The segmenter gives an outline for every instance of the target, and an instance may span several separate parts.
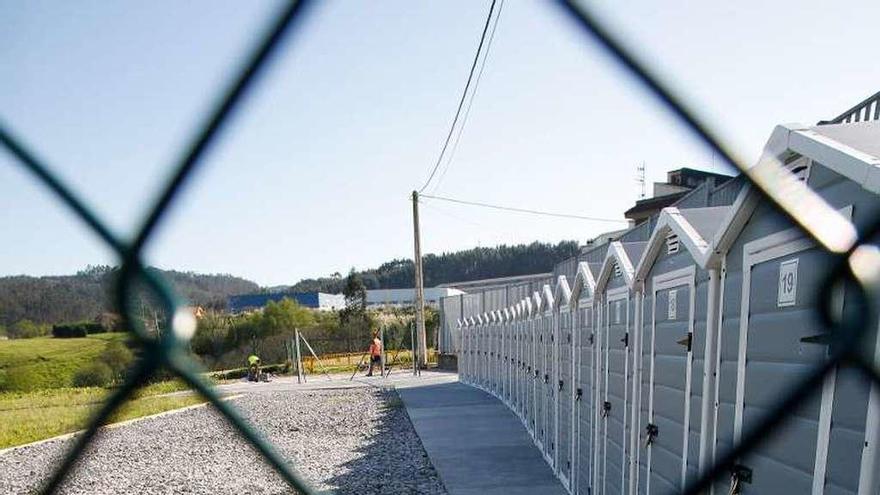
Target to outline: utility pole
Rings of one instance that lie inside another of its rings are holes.
[[[424,293],[423,284],[422,261],[420,242],[420,234],[419,213],[418,209],[419,197],[418,192],[414,190],[412,194],[413,208],[414,242],[415,289],[415,293],[416,299],[415,303],[416,323],[416,328],[418,363],[420,367],[427,367],[427,359],[426,334],[424,316]]]

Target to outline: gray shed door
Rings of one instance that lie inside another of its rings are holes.
[[[536,373],[536,385],[534,401],[535,427],[535,436],[542,448],[545,440],[545,419],[546,403],[545,405],[546,387],[544,376],[546,374],[545,359],[545,340],[547,340],[545,333],[545,326],[543,318],[538,318],[535,322],[535,336],[536,340],[535,345]]]
[[[743,291],[747,294],[747,339],[745,348],[740,348],[740,363],[744,363],[744,385],[741,407],[742,432],[746,432],[761,419],[780,397],[826,358],[827,346],[808,342],[822,332],[807,294],[816,294],[822,281],[821,270],[806,268],[819,266],[823,259],[817,250],[810,249],[754,263],[744,281]],[[792,411],[778,433],[753,450],[743,461],[743,465],[752,470],[752,482],[743,485],[743,493],[753,494],[776,493],[812,493],[815,469],[824,474],[824,462],[816,463],[818,450],[827,451],[827,430],[823,446],[818,441],[821,429],[820,412],[822,401],[829,403],[834,389],[819,390],[803,405]],[[780,287],[780,281],[787,278],[794,259],[799,259],[796,277],[790,279],[794,286]],[[751,263],[747,262],[744,267],[747,271]]]
[[[628,327],[629,299],[624,292],[623,297],[615,299],[611,295],[606,305],[606,370],[605,397],[602,406],[605,416],[604,461],[605,465],[605,493],[612,494],[623,493],[627,485],[626,480],[627,470],[626,461],[629,431],[627,410],[630,405],[628,394],[630,378],[628,352]]]
[[[655,291],[653,310],[653,340],[652,371],[649,377],[651,422],[640,434],[643,443],[648,441],[648,428],[652,428],[651,441],[648,447],[649,469],[648,492],[658,494],[682,491],[682,472],[685,461],[685,433],[688,422],[690,393],[687,375],[691,353],[690,348],[691,299],[692,295],[689,281],[679,280],[682,284]]]
[[[577,386],[580,391],[580,399],[575,401],[576,422],[575,429],[576,444],[575,453],[577,470],[575,474],[576,488],[574,492],[578,494],[586,494],[591,493],[593,468],[593,454],[595,434],[594,427],[594,420],[596,399],[595,390],[595,375],[596,349],[591,318],[593,314],[592,308],[586,307],[578,310],[575,330],[576,350],[576,365]]]
[[[544,318],[545,326],[545,373],[544,377],[545,387],[545,452],[549,455],[552,465],[557,446],[556,411],[556,401],[557,391],[555,382],[556,378],[557,365],[556,354],[556,329],[557,317],[553,315]]]
[[[558,315],[557,352],[559,367],[556,388],[558,400],[557,416],[558,446],[557,450],[558,468],[560,474],[566,480],[571,481],[572,455],[572,408],[574,388],[573,379],[573,352],[571,312],[567,310],[561,310]]]
[[[527,329],[526,327],[527,334],[526,338],[527,346],[526,359],[527,363],[526,368],[527,376],[525,392],[526,396],[526,417],[529,430],[530,430],[534,436],[535,430],[535,407],[534,400],[536,383],[535,376],[536,365],[535,362],[535,345],[534,324],[532,320],[526,321]]]

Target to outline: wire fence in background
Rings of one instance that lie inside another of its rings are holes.
[[[195,324],[184,303],[167,283],[146,269],[142,257],[144,247],[186,183],[202,163],[206,150],[213,145],[222,129],[253,85],[305,9],[306,1],[291,1],[279,13],[237,75],[225,89],[175,167],[175,172],[132,240],[120,238],[77,194],[51,172],[51,168],[4,123],[0,123],[0,143],[23,167],[48,188],[115,252],[122,264],[115,296],[127,326],[139,339],[143,347],[143,356],[124,384],[112,394],[95,415],[43,488],[43,494],[57,491],[100,427],[143,384],[160,369],[166,368],[178,375],[213,404],[249,443],[258,450],[291,487],[302,493],[314,493],[312,486],[254,429],[203,380],[185,349],[187,340],[194,330]],[[877,383],[880,379],[876,364],[858,352],[857,341],[876,319],[877,309],[873,303],[880,299],[880,252],[867,242],[878,234],[880,218],[868,225],[853,226],[805,186],[794,179],[779,162],[771,161],[750,169],[734,155],[714,131],[677,95],[668,88],[601,23],[595,18],[591,10],[570,0],[558,0],[559,7],[587,34],[615,59],[687,128],[722,159],[745,174],[767,200],[776,206],[807,234],[834,256],[835,266],[825,290],[842,280],[860,288],[865,311],[855,312],[842,319],[833,318],[829,308],[822,308],[822,318],[833,332],[838,345],[832,347],[831,358],[787,394],[760,425],[747,433],[738,445],[688,489],[687,493],[701,493],[715,479],[725,475],[738,458],[746,454],[783,422],[785,415],[804,400],[818,387],[829,370],[844,362],[855,366]],[[132,300],[138,285],[148,288],[161,302],[167,316],[166,327],[172,330],[155,339],[147,331]]]

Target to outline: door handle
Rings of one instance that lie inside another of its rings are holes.
[[[680,340],[676,341],[676,343],[685,347],[688,352],[690,352],[692,348],[692,342],[693,336],[692,332],[688,332],[686,336]]]
[[[818,334],[801,338],[800,342],[813,344],[830,346],[832,339],[831,333],[826,332]]]
[[[606,400],[603,404],[602,408],[601,415],[602,418],[606,418],[610,412],[611,408],[611,403],[607,401]]]
[[[653,424],[648,424],[646,427],[646,431],[645,448],[651,445],[654,441],[659,432],[659,430],[657,426]]]

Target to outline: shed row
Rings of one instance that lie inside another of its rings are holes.
[[[731,206],[663,210],[656,222],[629,231],[618,240],[589,252],[571,284],[565,277],[511,306],[462,321],[461,380],[495,394],[516,412],[567,489],[579,494],[678,492],[731,449],[791,388],[827,359],[831,336],[818,319],[818,305],[829,303],[837,313],[864,312],[850,286],[832,292],[832,301],[818,300],[831,265],[829,255],[790,223],[751,187],[745,187]],[[880,390],[854,369],[835,368],[805,403],[787,414],[783,427],[737,462],[737,468],[713,487],[715,493],[879,494]],[[770,138],[763,159],[777,159],[853,225],[863,225],[880,214],[880,123],[869,122],[815,127],[779,126]],[[874,332],[865,342],[868,353],[880,359],[880,345]]]

